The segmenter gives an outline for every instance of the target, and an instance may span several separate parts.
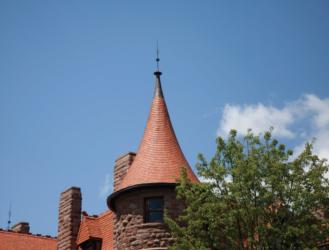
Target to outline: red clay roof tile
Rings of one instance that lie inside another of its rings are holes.
[[[113,250],[113,213],[109,210],[102,214],[97,217],[91,216],[84,216],[81,222],[77,239],[77,244],[79,245],[84,242],[90,239],[95,238],[102,239],[102,250]]]
[[[13,232],[11,231],[0,231],[0,250],[56,250],[57,248],[57,240],[58,239],[49,237],[43,236],[39,236],[30,234]]]
[[[186,169],[188,178],[193,182],[198,182],[197,178],[190,167],[180,147],[173,128],[169,115],[164,97],[161,89],[160,72],[156,72],[156,82],[155,93],[150,112],[142,140],[137,153],[136,157],[128,170],[121,183],[118,190],[139,184],[156,183],[176,183],[180,175],[182,167]]]

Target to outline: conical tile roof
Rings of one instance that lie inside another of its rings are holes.
[[[160,183],[176,183],[180,175],[182,168],[185,168],[189,179],[193,182],[198,182],[197,178],[190,167],[180,147],[173,128],[170,119],[165,100],[162,92],[160,76],[161,72],[158,71],[154,73],[156,78],[154,97],[145,130],[136,157],[123,179],[118,189],[125,189],[125,188],[141,184]]]

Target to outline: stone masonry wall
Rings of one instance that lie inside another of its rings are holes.
[[[77,250],[76,241],[80,223],[81,219],[81,203],[82,199],[81,192],[80,188],[72,187],[61,193],[60,198],[59,212],[58,231],[58,243],[57,250]]]
[[[120,184],[124,175],[125,175],[128,169],[131,165],[136,155],[135,153],[131,152],[121,156],[115,161],[114,172],[114,192],[117,191],[118,187]]]
[[[150,197],[162,196],[164,199],[164,207],[168,212],[170,216],[177,217],[184,208],[182,202],[177,200],[174,188],[158,188],[151,190],[137,190],[124,194],[116,199],[116,217],[114,221],[114,249],[117,250],[158,249],[167,249],[168,246],[174,242],[174,240],[167,228],[163,223],[144,223],[144,199]]]
[[[11,230],[16,232],[23,233],[29,233],[30,227],[29,228],[29,223],[27,222],[20,222],[18,223],[17,223],[11,227]]]

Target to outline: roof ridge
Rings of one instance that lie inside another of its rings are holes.
[[[107,210],[103,212],[98,215],[98,218],[101,218],[109,214],[113,213],[114,212],[109,209],[107,209]]]
[[[28,233],[18,232],[11,230],[5,230],[1,228],[0,229],[0,233],[17,234],[15,235],[27,236],[37,238],[41,238],[55,240],[58,238],[55,236],[39,234],[30,233],[30,232]]]

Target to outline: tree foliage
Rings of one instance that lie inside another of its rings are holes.
[[[171,248],[173,250],[262,249],[313,249],[329,235],[329,224],[324,215],[329,211],[329,183],[325,176],[328,171],[328,163],[312,153],[312,144],[308,143],[301,154],[296,157],[292,157],[292,150],[286,150],[285,145],[279,144],[277,140],[272,138],[271,131],[264,133],[264,137],[254,135],[250,130],[244,138],[239,139],[236,131],[232,130],[226,141],[220,137],[216,140],[217,148],[214,157],[208,162],[202,154],[198,156],[199,160],[197,164],[198,174],[207,181],[195,184],[191,183],[183,172],[177,190],[177,196],[186,203],[186,208],[181,216],[176,220],[166,217],[165,220],[177,240]]]

